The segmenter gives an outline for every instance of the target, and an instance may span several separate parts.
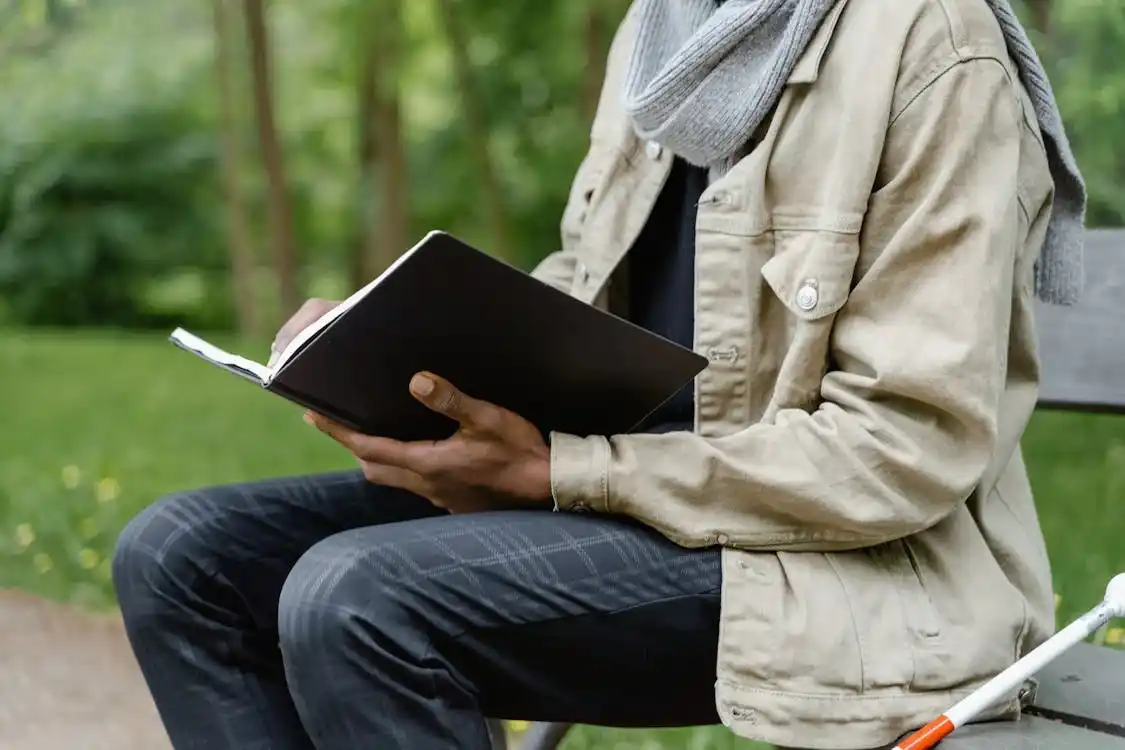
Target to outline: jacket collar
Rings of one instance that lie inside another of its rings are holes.
[[[787,80],[787,85],[810,84],[817,80],[822,62],[835,31],[836,26],[849,0],[839,0],[822,22],[816,33],[799,59]]]

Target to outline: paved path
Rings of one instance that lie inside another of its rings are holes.
[[[124,635],[119,617],[91,614],[16,591],[0,589],[0,750],[166,750],[170,748]]]

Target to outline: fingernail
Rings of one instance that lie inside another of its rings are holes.
[[[314,426],[314,420],[311,411],[306,411],[303,416],[304,421],[309,424]]]
[[[428,396],[433,392],[435,385],[433,380],[423,375],[416,375],[411,382],[411,388],[415,394],[423,397]]]

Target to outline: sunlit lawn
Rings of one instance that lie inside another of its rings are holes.
[[[282,473],[321,471],[350,466],[348,457],[302,422],[299,409],[174,349],[162,336],[0,332],[0,575],[0,587],[16,587],[94,607],[112,607],[107,558],[119,529],[141,507],[167,492],[209,483],[246,480]],[[1125,549],[1117,540],[1125,524],[1125,417],[1039,414],[1025,443],[1062,598],[1060,618],[1071,618],[1098,601],[1108,578],[1125,567]],[[669,732],[613,732],[584,728],[569,741],[565,748],[722,750],[746,746],[719,728]],[[1120,640],[1121,631],[1112,631],[1109,640]]]

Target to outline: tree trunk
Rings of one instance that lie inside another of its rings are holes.
[[[490,253],[507,260],[513,260],[510,247],[505,196],[491,154],[491,141],[485,106],[477,87],[468,50],[468,36],[458,9],[458,0],[438,0],[438,11],[448,42],[465,120],[470,150],[481,185],[491,236]]]
[[[1042,38],[1047,38],[1050,32],[1052,4],[1050,0],[1028,0],[1032,26],[1038,32]]]
[[[48,25],[54,25],[62,19],[63,13],[63,9],[59,0],[44,0],[43,8],[44,12],[45,20]]]
[[[268,222],[273,261],[278,284],[281,313],[283,318],[293,314],[302,302],[298,279],[298,259],[292,223],[292,208],[283,155],[275,116],[269,39],[265,21],[264,0],[244,0],[248,39],[253,94],[262,162],[266,174],[268,197]]]
[[[587,0],[583,32],[585,66],[583,70],[579,107],[586,124],[593,123],[606,71],[610,32],[608,15],[603,0]]]
[[[370,228],[374,224],[375,204],[375,175],[377,168],[377,140],[375,132],[375,100],[378,95],[378,68],[379,58],[378,45],[370,40],[362,49],[357,80],[356,141],[358,169],[358,189],[354,247],[350,253],[348,270],[351,289],[358,289],[370,280],[370,267],[367,248],[369,243]]]
[[[231,267],[233,300],[238,331],[244,336],[258,338],[264,333],[255,287],[256,262],[249,226],[248,213],[242,179],[243,159],[232,58],[231,41],[234,37],[231,24],[231,14],[234,10],[228,0],[212,0],[214,17],[216,74],[219,96],[221,159],[220,168],[225,201],[227,241]]]
[[[390,15],[386,20],[386,28],[389,37],[383,45],[380,64],[384,67],[377,81],[378,85],[374,113],[379,169],[378,189],[381,207],[377,219],[368,225],[367,255],[371,264],[369,275],[373,277],[382,271],[408,249],[410,225],[409,188],[407,150],[398,75],[403,52],[402,33],[401,0],[384,0]]]
[[[379,274],[408,248],[410,225],[408,161],[400,93],[398,83],[405,47],[403,40],[402,0],[378,0],[371,4],[368,27],[372,37],[363,49],[358,91],[358,141],[360,184],[360,223],[352,265],[353,286],[359,287]]]
[[[411,210],[409,206],[409,185],[406,154],[406,135],[403,120],[402,92],[397,84],[405,50],[403,24],[403,0],[384,0],[388,13],[385,26],[388,36],[380,64],[385,67],[378,79],[379,89],[375,102],[375,132],[379,140],[379,196],[382,208],[379,214],[379,223],[368,226],[368,254],[373,264],[372,277],[385,269],[407,250],[411,228]]]

